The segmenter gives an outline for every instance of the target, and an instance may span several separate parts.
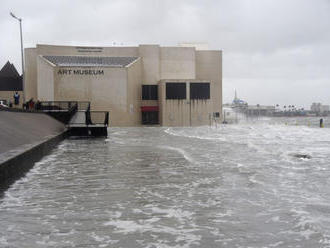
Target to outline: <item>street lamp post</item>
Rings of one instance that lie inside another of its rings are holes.
[[[22,99],[24,104],[25,102],[25,82],[24,65],[24,58],[23,43],[22,26],[22,19],[17,17],[11,12],[10,11],[10,15],[14,18],[19,21],[20,27],[20,32],[21,48],[21,55],[22,71],[22,86],[23,96]]]

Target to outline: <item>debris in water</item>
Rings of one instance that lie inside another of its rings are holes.
[[[310,155],[306,154],[292,154],[293,157],[304,159],[311,159],[312,157]]]

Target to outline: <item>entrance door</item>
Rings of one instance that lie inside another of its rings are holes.
[[[154,125],[159,124],[159,111],[158,106],[143,106],[141,107],[142,119],[142,124],[145,125]]]
[[[145,125],[154,125],[159,124],[159,112],[157,111],[152,111],[148,112],[142,112],[142,124]]]

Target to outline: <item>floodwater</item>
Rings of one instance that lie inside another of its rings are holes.
[[[109,139],[72,139],[63,141],[52,153],[36,164],[26,176],[11,186],[0,200],[0,247],[181,247],[330,247],[330,128],[317,128],[317,119],[267,119],[232,125],[220,125],[216,127],[172,128],[155,127],[135,128],[109,128]]]

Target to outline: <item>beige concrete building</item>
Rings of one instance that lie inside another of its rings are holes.
[[[207,125],[214,113],[222,113],[222,51],[197,50],[193,47],[161,47],[157,45],[141,45],[137,47],[85,47],[67,46],[37,45],[36,48],[25,48],[25,77],[26,99],[34,98],[43,101],[64,101],[68,100],[83,101],[91,101],[91,110],[105,110],[110,112],[110,126],[139,126],[145,124],[159,124],[165,126],[186,126]]]

